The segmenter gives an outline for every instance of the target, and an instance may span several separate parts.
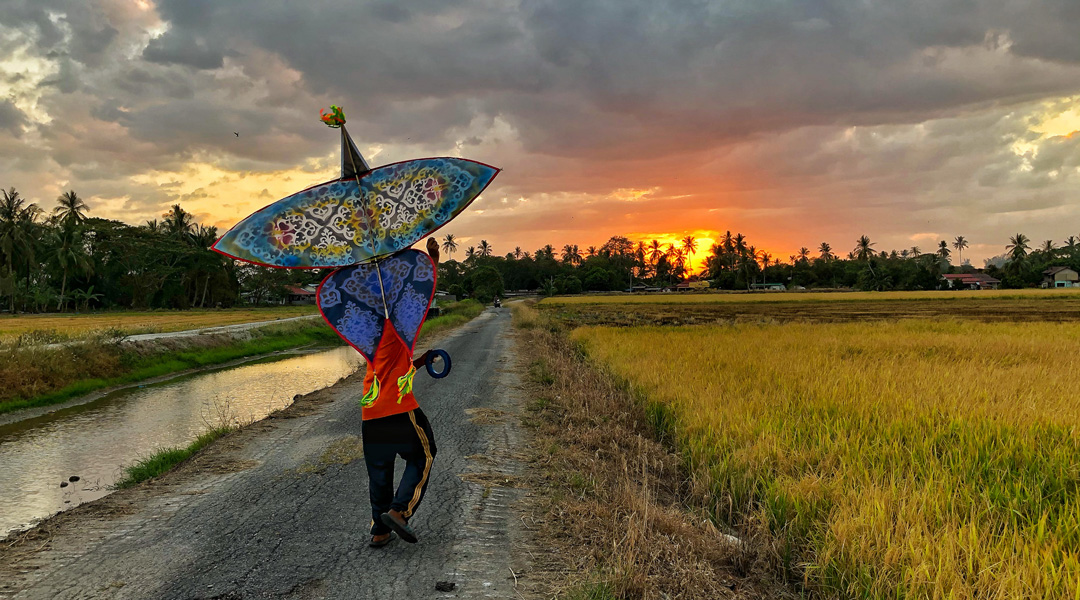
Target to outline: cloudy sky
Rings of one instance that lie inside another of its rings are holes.
[[[204,222],[226,228],[266,203],[336,175],[338,135],[317,120],[320,107],[342,104],[359,148],[373,165],[430,155],[458,155],[500,166],[505,170],[472,209],[445,228],[469,245],[487,238],[498,253],[553,244],[599,245],[613,234],[666,241],[689,234],[705,240],[731,229],[780,258],[825,241],[845,252],[865,233],[882,249],[936,246],[937,240],[966,235],[973,264],[1003,251],[1008,236],[1021,231],[1038,243],[1080,235],[1080,231],[1080,4],[1075,0],[414,0],[4,0],[0,5],[0,182],[49,209],[67,188],[88,199],[92,214],[142,224],[178,202]]]

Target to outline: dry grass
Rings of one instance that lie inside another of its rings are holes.
[[[23,335],[52,338],[46,341],[63,341],[69,339],[79,339],[97,331],[113,330],[128,334],[172,332],[278,319],[317,314],[317,307],[313,306],[287,306],[268,308],[223,309],[219,310],[201,309],[182,311],[135,311],[77,314],[51,314],[6,316],[0,317],[0,342],[10,342]]]
[[[584,295],[553,297],[542,300],[542,304],[561,305],[592,304],[660,304],[750,302],[825,302],[829,303],[858,301],[992,299],[1080,299],[1080,288],[1040,289],[924,291],[871,292],[726,292]]]
[[[534,398],[526,422],[534,427],[532,471],[542,473],[542,481],[532,483],[540,492],[541,534],[568,572],[575,573],[556,590],[561,598],[676,598],[697,599],[781,597],[777,589],[761,583],[749,545],[737,549],[700,511],[705,499],[702,489],[693,490],[681,467],[680,459],[656,440],[643,404],[604,374],[588,366],[566,337],[551,331],[533,309],[523,305],[513,307],[530,367],[530,395]]]
[[[580,329],[574,335],[594,357],[670,412],[659,411],[661,424],[672,431],[697,483],[710,489],[716,517],[772,539],[774,562],[815,596],[875,598],[1075,598],[1080,596],[1080,411],[1076,374],[1080,371],[1080,324],[911,321],[901,322]]]

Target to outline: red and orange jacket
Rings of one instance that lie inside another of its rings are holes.
[[[374,355],[374,361],[368,365],[364,383],[365,395],[361,402],[363,420],[370,420],[408,412],[419,407],[412,391],[412,383],[416,370],[413,365],[411,351],[393,330],[391,323],[387,320],[384,324],[384,334]]]

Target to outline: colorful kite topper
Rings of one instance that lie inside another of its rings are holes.
[[[479,162],[450,157],[409,160],[371,169],[360,154],[344,126],[344,115],[339,107],[334,106],[331,113],[322,115],[322,121],[341,130],[342,161],[340,178],[317,185],[277,201],[241,221],[211,247],[216,251],[236,259],[266,266],[288,268],[323,268],[358,264],[405,249],[444,225],[463,211],[493,180],[500,170]]]

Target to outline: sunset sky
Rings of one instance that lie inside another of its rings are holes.
[[[752,244],[782,258],[825,241],[844,254],[866,233],[880,250],[936,246],[940,239],[967,236],[973,265],[1004,251],[1008,236],[1022,231],[1036,243],[1080,235],[1080,4],[1075,0],[860,0],[466,0],[269,2],[265,0],[4,0],[0,5],[0,183],[51,210],[59,193],[72,188],[87,200],[92,214],[142,224],[178,202],[202,221],[224,228],[271,201],[337,175],[338,135],[318,121],[319,108],[343,105],[353,137],[372,165],[425,156],[455,155],[490,163],[505,170],[472,208],[445,228],[468,246],[486,238],[498,253],[567,243],[597,247],[613,234],[667,242],[691,234],[703,240],[699,255],[725,230],[744,233]]]

